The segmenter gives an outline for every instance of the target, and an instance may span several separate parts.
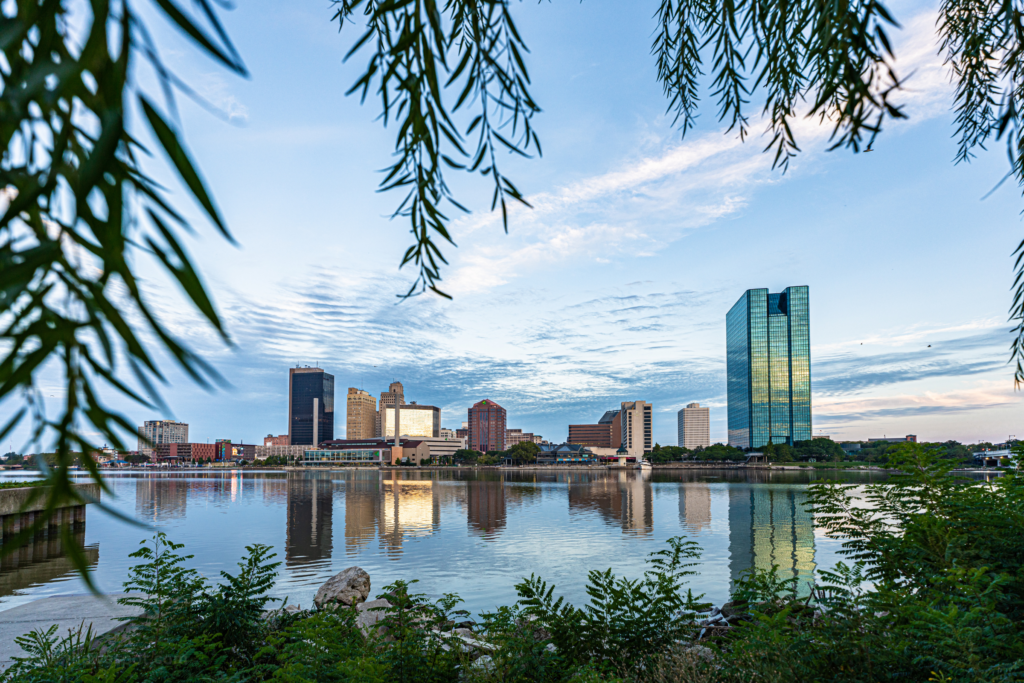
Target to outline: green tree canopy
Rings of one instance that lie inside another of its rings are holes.
[[[524,441],[516,444],[506,451],[505,456],[519,461],[528,463],[535,462],[540,451],[540,447],[535,443],[531,441]]]

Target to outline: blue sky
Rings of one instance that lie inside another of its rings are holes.
[[[409,240],[406,223],[387,218],[400,198],[374,192],[393,143],[393,131],[382,129],[374,103],[343,96],[364,62],[341,63],[353,33],[338,34],[329,3],[249,1],[224,17],[252,76],[245,81],[220,70],[175,35],[157,30],[167,62],[228,116],[229,123],[181,100],[185,136],[241,247],[233,247],[204,227],[190,245],[236,345],[228,350],[182,305],[175,289],[153,270],[146,289],[175,330],[213,360],[232,386],[207,394],[173,373],[166,394],[176,418],[190,423],[192,440],[227,438],[249,442],[286,431],[288,366],[319,363],[336,377],[336,436],[343,434],[345,388],[359,385],[378,395],[394,377],[405,383],[407,399],[441,406],[444,426],[459,426],[470,404],[487,397],[509,409],[509,425],[562,441],[570,423],[591,422],[623,400],[645,399],[655,404],[655,440],[674,445],[677,409],[694,400],[711,406],[713,441],[725,439],[725,313],[746,288],[810,286],[814,432],[849,439],[914,433],[927,440],[995,440],[1024,432],[1021,392],[1014,393],[1008,360],[1011,253],[1023,234],[1020,192],[1010,182],[982,201],[1006,171],[1006,157],[998,143],[970,165],[955,166],[950,84],[935,50],[934,5],[904,2],[892,5],[905,27],[895,34],[902,73],[914,73],[903,96],[911,120],[891,125],[870,155],[825,151],[827,130],[808,120],[797,127],[804,152],[784,175],[771,170],[753,106],[754,136],[743,145],[718,122],[708,96],[697,127],[683,140],[672,126],[650,52],[655,2],[562,1],[512,6],[527,43],[543,158],[505,161],[506,170],[536,208],[512,211],[508,236],[489,210],[489,185],[478,178],[454,178],[453,188],[474,212],[455,220],[443,285],[454,301],[425,296],[397,304],[414,273],[396,269]],[[133,421],[171,417],[124,405]],[[179,185],[156,166],[178,200],[185,201]],[[54,376],[43,393],[60,391]]]

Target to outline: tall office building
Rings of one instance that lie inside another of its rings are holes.
[[[506,446],[505,441],[507,425],[507,415],[505,409],[492,401],[486,399],[473,405],[468,411],[468,428],[469,448],[481,452],[505,450]]]
[[[677,412],[678,446],[692,450],[697,448],[710,446],[709,408],[701,407],[699,403],[691,403]]]
[[[334,414],[334,376],[319,368],[305,367],[290,368],[289,376],[289,444],[294,445],[317,445],[321,442],[333,440]]]
[[[376,416],[375,436],[379,438],[383,436],[382,425],[382,415],[387,407],[401,406],[405,403],[404,388],[402,384],[396,381],[391,383],[387,392],[382,392],[379,401],[379,410]]]
[[[398,418],[400,432],[399,437],[440,437],[440,408],[434,406],[414,404],[402,404],[398,410]],[[388,407],[382,407],[380,412],[383,420],[383,438],[391,438],[395,436],[395,426],[396,418],[394,406]]]
[[[374,438],[376,429],[376,398],[371,394],[363,390],[349,387],[347,397],[346,439],[357,439]]]
[[[727,315],[727,376],[729,445],[741,448],[759,448],[770,442],[788,444],[812,438],[810,385],[809,313],[808,286],[794,286],[776,294],[769,294],[768,289],[752,289],[743,294]]]
[[[620,446],[625,446],[629,456],[639,457],[653,450],[653,405],[643,401],[634,401],[632,402],[622,402],[619,414],[621,433],[621,439]]]
[[[153,421],[145,421],[143,425],[138,428],[138,452],[151,458],[156,446],[163,444],[187,443],[189,441],[188,434],[188,424],[171,420],[157,420]]]

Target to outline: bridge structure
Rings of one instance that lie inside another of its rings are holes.
[[[981,451],[974,454],[974,460],[983,466],[988,467],[992,466],[997,467],[1011,467],[1014,463],[1013,459],[1014,455],[1012,451],[1007,448],[1002,450],[995,450]]]

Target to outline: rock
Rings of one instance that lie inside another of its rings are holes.
[[[358,567],[351,567],[336,575],[323,584],[317,592],[314,598],[314,604],[321,609],[331,604],[338,605],[355,606],[365,601],[369,594],[371,584],[369,574]]]
[[[722,612],[709,618],[700,623],[701,626],[709,626],[716,623],[721,621],[727,617],[723,617]]]
[[[475,660],[470,666],[473,668],[488,672],[494,670],[494,665],[493,660],[490,655],[483,655]]]
[[[453,633],[463,636],[467,638],[473,638],[474,634],[470,629],[466,628],[456,628]]]
[[[734,616],[745,614],[746,610],[743,609],[734,602],[728,602],[722,606],[720,613],[727,618],[731,618]]]
[[[374,600],[356,605],[357,613],[357,624],[364,634],[368,634],[385,615],[387,607],[391,607],[391,603],[385,599],[378,599]]]
[[[712,617],[717,616],[717,615],[721,614],[722,609],[716,606],[711,610],[710,615]]]

